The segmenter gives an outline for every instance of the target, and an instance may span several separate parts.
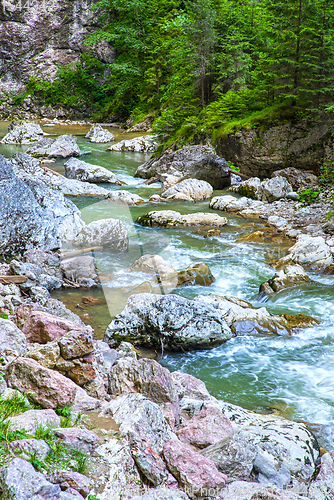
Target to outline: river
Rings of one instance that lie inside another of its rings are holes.
[[[131,263],[144,253],[159,254],[179,270],[194,262],[203,261],[208,264],[216,280],[210,287],[192,287],[180,288],[173,292],[191,298],[197,295],[213,293],[220,295],[229,294],[248,301],[259,307],[266,306],[271,313],[305,313],[321,320],[320,326],[303,330],[292,336],[275,336],[237,337],[212,350],[178,354],[165,354],[161,363],[172,370],[183,370],[202,379],[212,394],[218,398],[260,412],[275,412],[291,419],[326,424],[334,421],[334,277],[311,273],[312,282],[276,294],[275,298],[265,303],[260,303],[257,298],[259,285],[274,274],[269,262],[283,255],[292,243],[277,235],[268,237],[264,242],[256,243],[243,240],[244,236],[263,227],[263,222],[226,214],[230,224],[222,229],[221,235],[209,238],[197,228],[143,228],[134,222],[138,216],[154,209],[166,209],[166,205],[145,203],[137,207],[120,207],[107,200],[92,198],[73,198],[74,203],[81,209],[85,222],[109,217],[120,218],[127,226],[130,237],[130,251],[119,255],[100,250],[96,255],[98,273],[104,276],[104,287],[90,291],[66,290],[52,293],[94,327],[97,338],[103,338],[103,333],[111,318],[122,310],[128,296],[135,290],[147,291],[147,275],[130,271]],[[77,136],[79,146],[83,153],[82,160],[105,167],[114,172],[127,186],[102,185],[108,189],[124,189],[140,195],[146,200],[153,194],[160,193],[160,184],[144,185],[143,180],[132,177],[136,168],[147,159],[146,155],[135,153],[106,152],[106,144],[91,144],[84,138],[89,126],[56,125],[42,128],[49,134],[71,133]],[[168,209],[187,213],[200,211],[211,212],[208,202],[196,203],[168,203]],[[0,153],[8,157],[20,151],[25,151],[29,146],[16,146],[0,145]],[[63,174],[65,160],[57,160],[50,168]],[[82,300],[87,294],[100,300],[94,305],[83,304]],[[111,130],[118,140],[136,135],[122,134],[119,129]],[[6,133],[8,122],[0,124],[0,138]]]

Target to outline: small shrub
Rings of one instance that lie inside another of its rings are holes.
[[[314,190],[310,188],[308,188],[300,193],[298,199],[302,204],[303,206],[307,206],[312,204],[318,200],[320,194],[320,190]]]

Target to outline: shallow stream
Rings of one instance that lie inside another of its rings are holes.
[[[272,313],[305,313],[320,319],[322,323],[317,327],[306,329],[291,337],[279,336],[237,337],[212,350],[178,354],[168,354],[160,361],[171,370],[180,369],[201,378],[214,396],[249,409],[264,412],[273,411],[293,419],[326,424],[334,421],[334,277],[318,274],[309,275],[315,281],[277,294],[274,299],[264,304],[257,301],[259,285],[274,274],[269,262],[283,255],[291,243],[277,235],[268,236],[262,243],[246,242],[242,237],[263,228],[264,222],[228,215],[229,225],[222,229],[220,236],[207,238],[206,232],[197,228],[176,229],[158,228],[143,228],[134,222],[138,216],[152,210],[172,209],[185,213],[202,211],[209,212],[208,203],[168,203],[168,207],[147,202],[137,207],[117,206],[109,201],[92,198],[76,198],[72,199],[82,211],[82,217],[87,222],[110,217],[123,219],[130,234],[130,252],[118,254],[102,251],[95,253],[98,271],[104,284],[103,289],[86,291],[64,290],[53,294],[94,327],[97,337],[101,338],[111,318],[123,309],[127,298],[134,291],[148,291],[148,275],[129,271],[133,261],[145,253],[159,254],[178,270],[198,261],[206,261],[215,277],[215,282],[209,287],[192,287],[180,288],[173,292],[191,298],[197,295],[213,293],[220,295],[229,294],[251,302],[255,306],[266,306]],[[90,127],[57,125],[44,127],[45,132],[52,134],[74,133],[78,138],[78,144],[83,153],[82,160],[108,168],[128,185],[121,186],[102,185],[108,189],[125,189],[138,194],[146,200],[153,194],[160,193],[160,184],[145,185],[144,180],[132,177],[136,168],[148,158],[144,154],[134,153],[106,152],[108,145],[90,143],[83,137]],[[0,145],[0,152],[8,158],[17,152],[26,150],[28,146],[21,147]],[[117,140],[134,137],[117,129],[112,130]],[[63,173],[64,160],[47,166]],[[96,297],[94,305],[83,304],[82,299],[87,296]],[[0,123],[0,137],[6,134],[8,123]]]

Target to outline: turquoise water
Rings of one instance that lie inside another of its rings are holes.
[[[143,179],[135,179],[133,175],[137,167],[147,159],[143,154],[106,152],[108,145],[93,145],[83,138],[89,127],[56,126],[43,129],[49,133],[74,133],[84,154],[82,160],[108,168],[127,184],[121,188],[138,194],[146,200],[144,204],[138,207],[120,207],[107,200],[77,198],[73,200],[82,211],[85,222],[109,217],[120,218],[127,226],[130,237],[130,251],[119,255],[104,251],[95,254],[98,271],[104,278],[104,288],[90,291],[62,291],[54,294],[94,327],[98,338],[102,338],[105,329],[111,318],[122,310],[129,295],[135,290],[146,291],[148,276],[129,270],[134,260],[144,253],[160,254],[178,270],[198,261],[206,261],[215,277],[215,282],[209,287],[196,286],[179,289],[175,292],[192,299],[195,295],[214,293],[220,295],[229,294],[251,302],[256,306],[264,306],[256,300],[260,284],[275,274],[269,262],[283,256],[291,242],[269,237],[262,243],[245,242],[242,237],[264,227],[261,222],[228,215],[229,224],[221,230],[221,236],[209,238],[197,228],[144,228],[134,222],[138,216],[150,210],[174,209],[184,213],[203,211],[211,212],[208,202],[194,204],[186,203],[151,204],[147,200],[152,194],[161,192],[159,184],[145,185]],[[280,293],[264,305],[273,313],[306,313],[322,321],[318,327],[306,329],[291,337],[264,336],[235,338],[212,350],[178,354],[168,354],[160,361],[171,370],[181,369],[204,380],[211,393],[217,397],[249,409],[266,412],[273,410],[290,418],[322,423],[334,421],[334,276],[311,274],[312,282]],[[0,152],[8,157],[28,147],[0,146]],[[87,295],[96,297],[101,302],[93,306],[84,305],[81,300]],[[62,174],[64,160],[49,166]],[[127,137],[115,129],[116,140]],[[6,124],[0,124],[0,135],[5,133]],[[121,189],[116,186],[104,185],[108,189]]]

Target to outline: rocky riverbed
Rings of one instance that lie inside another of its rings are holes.
[[[0,498],[109,499],[173,499],[220,498],[224,500],[285,499],[331,500],[334,494],[334,448],[330,414],[334,401],[328,401],[327,421],[302,418],[287,419],[275,413],[275,400],[270,411],[258,413],[242,408],[243,394],[235,385],[233,398],[214,397],[201,379],[185,372],[200,359],[210,364],[218,353],[225,352],[233,371],[242,371],[232,351],[242,351],[247,344],[251,355],[269,356],[280,348],[298,347],[309,336],[322,341],[322,352],[331,352],[332,334],[322,337],[322,327],[331,317],[310,314],[301,303],[275,308],[277,298],[323,281],[323,288],[332,286],[334,243],[331,224],[322,220],[330,205],[325,199],[305,210],[296,199],[299,190],[316,182],[314,176],[306,177],[287,169],[267,180],[253,179],[241,183],[210,147],[190,147],[140,166],[136,175],[153,178],[147,186],[140,178],[124,174],[125,155],[146,152],[147,141],[134,139],[125,153],[126,140],[119,147],[104,153],[105,165],[95,165],[87,140],[66,134],[41,140],[38,132],[28,152],[2,149],[8,158],[0,158],[0,249],[2,257],[0,265],[0,374]],[[242,263],[227,235],[235,236],[250,255],[251,244],[281,248],[273,257],[254,255],[266,268],[266,277],[254,276],[252,299],[235,285],[246,276],[232,276],[233,286],[228,281],[229,267],[223,277],[216,275],[217,265],[232,252],[240,269]],[[85,313],[85,303],[93,317],[95,304],[100,300],[94,294],[103,287],[112,319],[99,341]],[[66,298],[66,293],[83,293],[83,306],[71,310],[54,296]],[[31,126],[20,122],[9,131],[21,148]],[[191,259],[180,259],[186,250],[174,244],[176,237],[192,242]],[[156,359],[143,358],[138,348],[151,349]],[[122,163],[111,172],[112,156]],[[116,144],[124,139],[115,132]],[[224,248],[226,253],[218,255],[218,248]],[[325,411],[325,397],[319,408]]]

